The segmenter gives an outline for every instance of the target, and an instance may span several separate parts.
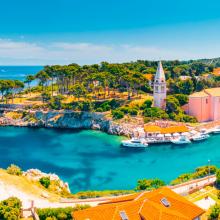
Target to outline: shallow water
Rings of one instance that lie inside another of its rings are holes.
[[[144,149],[128,149],[120,147],[121,137],[108,135],[104,133],[96,131],[77,131],[61,129],[27,128],[5,127],[0,127],[0,166],[5,168],[12,163],[19,165],[24,169],[37,168],[46,172],[54,172],[69,183],[72,191],[114,189],[132,189],[136,186],[136,181],[141,178],[151,178],[158,177],[168,182],[176,177],[180,174],[192,171],[196,167],[207,164],[209,158],[212,164],[220,165],[220,135],[213,136],[205,142],[197,143],[184,146],[164,145],[157,145]]]

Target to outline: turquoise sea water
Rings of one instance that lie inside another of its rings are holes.
[[[153,178],[157,177],[162,179],[169,183],[169,181],[175,178],[180,174],[192,171],[196,167],[207,164],[209,158],[213,164],[220,166],[220,135],[213,136],[204,142],[184,146],[164,145],[153,146],[146,149],[126,149],[120,147],[121,137],[108,135],[97,131],[78,131],[59,129],[42,129],[7,127],[0,127],[0,166],[5,168],[12,163],[19,165],[24,169],[37,168],[46,172],[53,172],[69,183],[73,192],[84,190],[123,189],[132,189],[136,186],[136,181],[141,178]],[[27,74],[34,74],[43,68],[36,66],[0,66],[0,79],[18,79],[23,80]]]
[[[152,146],[146,149],[128,149],[120,147],[121,137],[108,135],[104,133],[95,131],[77,131],[61,129],[27,128],[5,127],[0,127],[0,167],[7,167],[9,164],[14,163],[22,167],[23,169],[36,168],[46,172],[54,172],[69,183],[73,192],[85,190],[122,189],[132,189],[136,186],[136,181],[141,178],[153,178],[158,177],[168,182],[176,177],[180,174],[192,171],[196,167],[207,164],[209,158],[212,164],[220,165],[220,135],[211,136],[207,141],[183,146],[171,145],[158,145]]]
[[[13,79],[24,80],[26,76],[27,75],[31,74],[35,74],[36,73],[42,69],[44,68],[40,66],[0,66],[0,79]]]

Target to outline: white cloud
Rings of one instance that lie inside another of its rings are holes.
[[[152,60],[165,59],[189,59],[196,58],[209,57],[214,56],[211,50],[197,51],[193,51],[193,48],[185,48],[181,50],[177,49],[173,50],[169,48],[163,48],[156,46],[137,45],[113,45],[95,44],[84,42],[86,43],[57,42],[53,42],[46,44],[35,43],[25,42],[24,39],[20,39],[20,41],[16,41],[8,39],[0,39],[0,65],[35,65],[58,64],[64,64],[73,63],[85,64],[98,63],[102,61],[117,62],[134,61],[138,59],[148,59]]]

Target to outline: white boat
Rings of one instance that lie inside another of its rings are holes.
[[[184,136],[180,136],[179,138],[173,139],[170,141],[174,144],[179,144],[179,145],[183,144],[187,144],[191,143],[191,142],[188,137]]]
[[[126,147],[141,148],[147,147],[148,145],[147,141],[145,139],[133,138],[129,140],[126,140],[122,141],[122,146]]]
[[[208,134],[204,134],[200,133],[201,134],[198,134],[192,137],[192,140],[195,141],[202,141],[208,139],[210,136]]]
[[[220,133],[220,126],[215,127],[212,131],[212,132],[216,134]]]

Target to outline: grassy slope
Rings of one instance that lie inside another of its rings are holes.
[[[13,187],[20,191],[30,195],[32,195],[36,197],[42,198],[42,193],[47,194],[48,196],[48,200],[51,201],[59,201],[60,197],[60,196],[51,192],[50,192],[40,185],[40,183],[34,182],[27,179],[26,177],[22,176],[16,176],[7,174],[6,170],[0,169],[0,181],[4,183],[5,185]]]

